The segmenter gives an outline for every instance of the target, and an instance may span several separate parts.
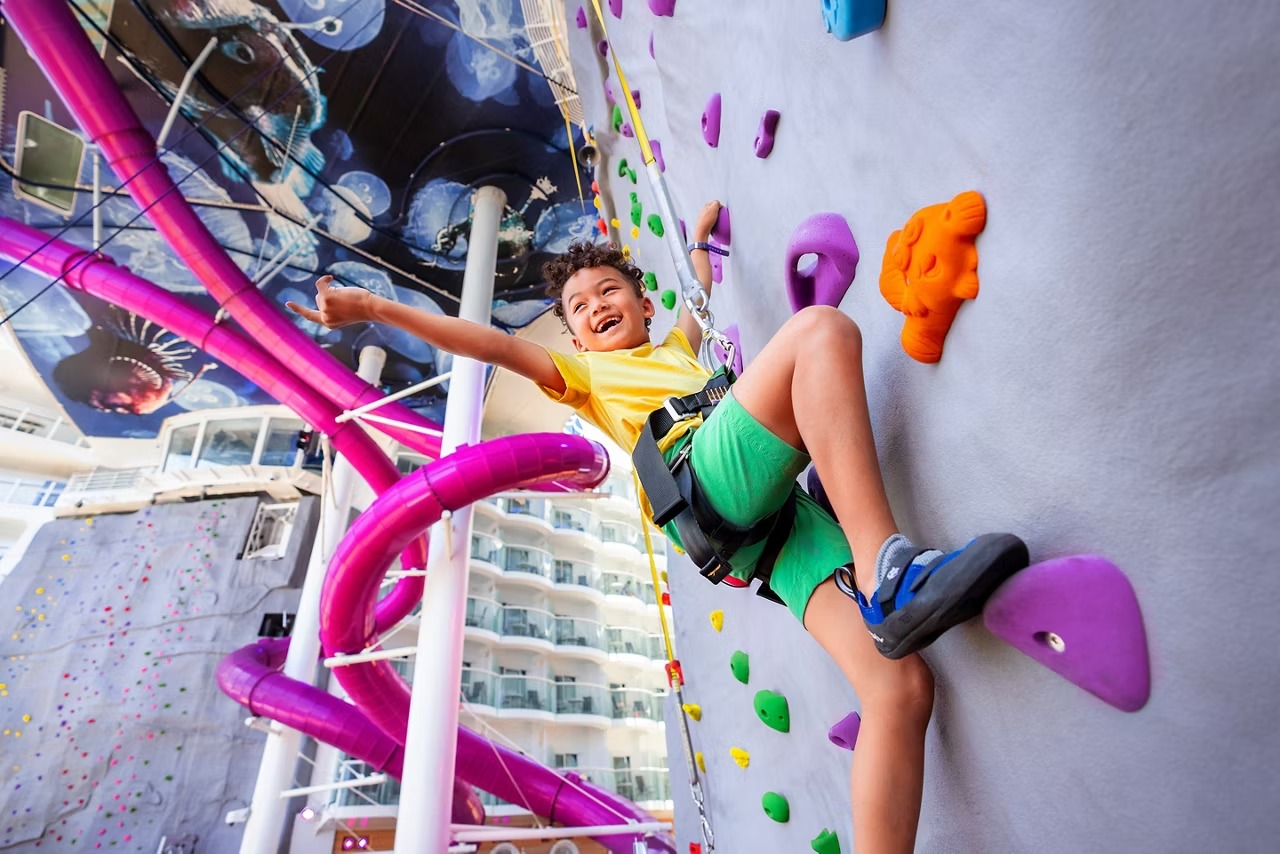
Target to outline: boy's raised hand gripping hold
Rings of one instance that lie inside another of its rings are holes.
[[[709,239],[718,217],[722,204],[717,200],[711,200],[701,209],[690,234],[691,244],[706,243]],[[695,353],[699,351],[702,340],[702,330],[696,319],[686,306],[682,306],[676,325],[685,335]],[[695,274],[709,298],[712,285],[712,271],[707,250],[699,248],[689,251]]]

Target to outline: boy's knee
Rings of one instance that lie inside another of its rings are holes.
[[[796,327],[795,331],[803,340],[808,341],[834,336],[844,343],[861,346],[861,331],[853,319],[837,308],[823,305],[804,307],[794,315],[790,322]]]
[[[934,681],[932,673],[923,659],[916,654],[896,662],[877,679],[874,684],[861,686],[860,697],[865,712],[869,706],[879,706],[900,719],[912,720],[926,726],[932,713],[934,694]]]

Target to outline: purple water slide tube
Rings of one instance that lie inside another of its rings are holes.
[[[364,382],[292,324],[229,257],[176,188],[165,166],[158,160],[155,141],[134,112],[67,3],[44,0],[2,0],[0,10],[86,134],[97,144],[120,181],[173,249],[214,297],[266,352],[277,354],[286,371],[290,365],[306,366],[306,380],[316,386],[325,397],[350,410],[385,396],[377,389]],[[432,458],[439,455],[439,437],[391,426],[378,426],[401,443]],[[405,406],[392,402],[379,410],[385,417],[421,428],[439,428]]]
[[[604,480],[609,470],[609,458],[601,446],[582,438],[565,434],[526,434],[465,447],[417,471],[377,498],[352,526],[334,554],[320,598],[321,640],[327,655],[359,653],[377,642],[371,613],[384,566],[398,550],[441,517],[443,511],[455,511],[496,492],[524,488],[548,479],[588,489]],[[498,748],[463,728],[458,728],[457,775],[468,782],[559,823],[585,825],[617,823],[620,817],[652,820],[636,806],[607,791],[592,787],[587,794],[568,785],[563,777],[520,754]],[[411,690],[386,660],[340,667],[334,672],[350,697],[377,726],[402,745],[406,739]],[[633,836],[601,837],[600,843],[621,854],[632,851]],[[648,843],[653,851],[675,851],[666,837],[652,837]]]
[[[214,323],[214,319],[168,291],[115,265],[105,254],[93,253],[15,221],[0,216],[0,257],[14,262],[22,260],[25,266],[52,278],[61,275],[68,288],[86,292],[158,324],[235,369],[314,426],[328,434],[335,447],[378,493],[399,481],[397,468],[355,422],[336,423],[337,408],[308,384],[282,369],[258,346],[230,326]],[[405,577],[379,603],[376,620],[380,629],[390,628],[406,616],[421,598],[422,577]],[[425,567],[425,539],[410,544],[403,560],[407,566]]]

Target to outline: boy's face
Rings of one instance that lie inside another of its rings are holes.
[[[651,300],[638,294],[632,281],[612,266],[583,268],[573,274],[565,284],[561,297],[564,314],[575,347],[579,352],[592,351],[598,352],[634,348],[649,342],[649,333],[644,321],[654,316],[655,309]]]

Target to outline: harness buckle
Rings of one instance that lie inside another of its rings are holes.
[[[674,396],[667,399],[663,404],[663,408],[672,419],[676,423],[692,418],[695,413],[687,410],[687,405],[684,398]],[[683,411],[678,411],[677,406]]]

